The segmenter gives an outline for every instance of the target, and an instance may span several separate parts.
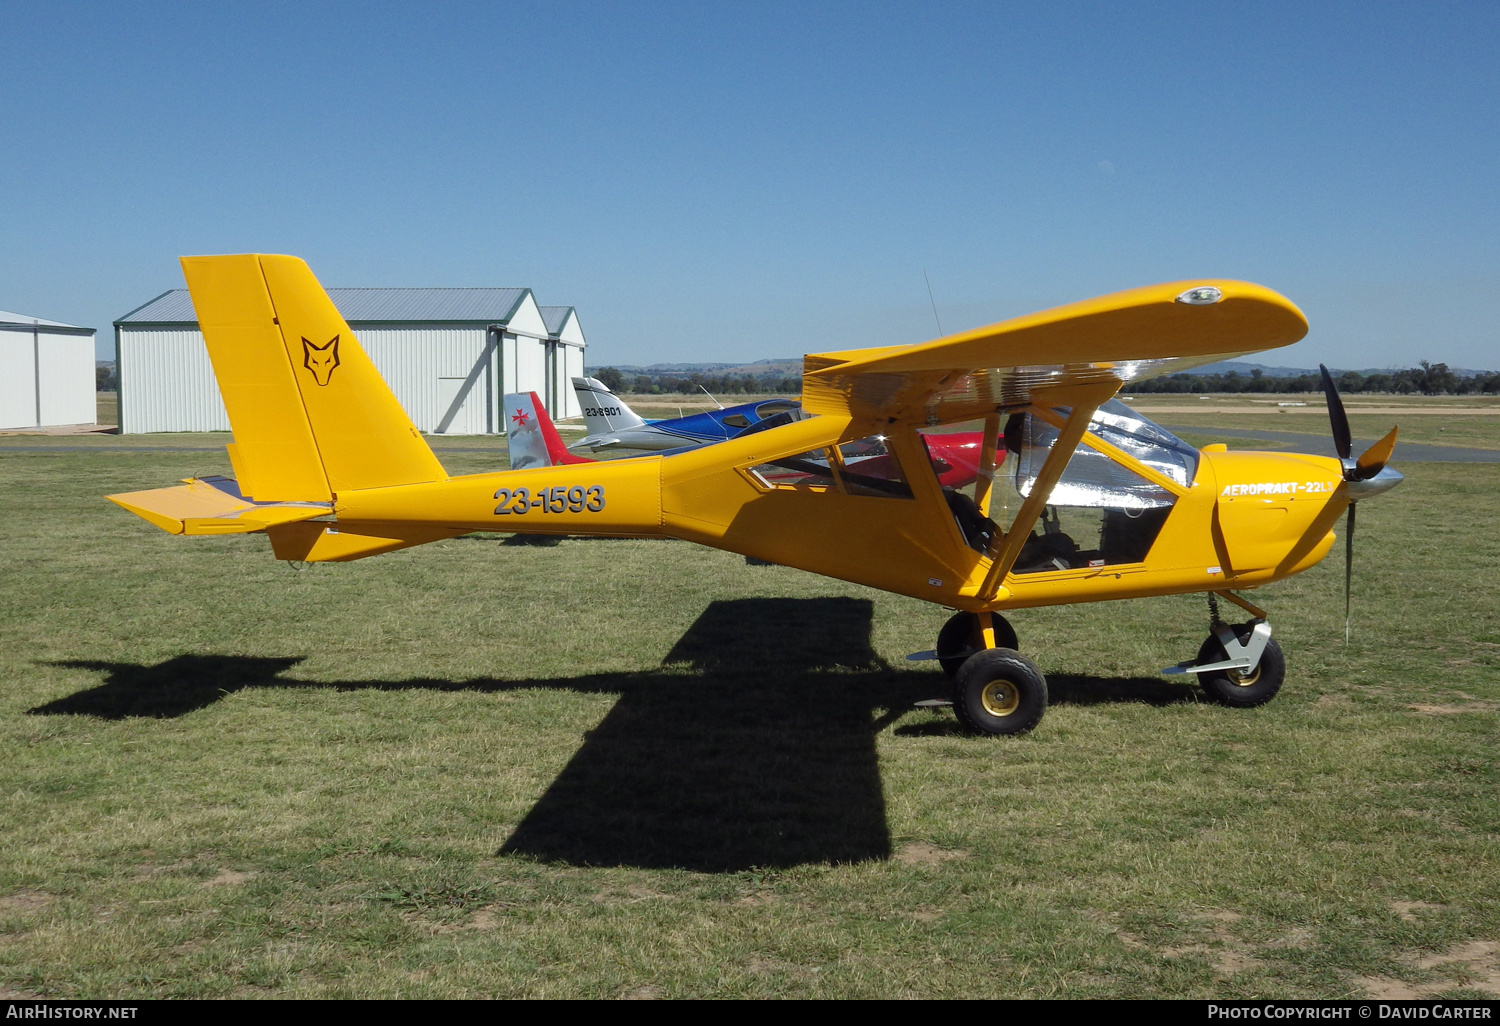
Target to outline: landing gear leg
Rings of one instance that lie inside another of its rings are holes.
[[[950,677],[955,677],[966,660],[974,654],[988,647],[1018,650],[1018,639],[1012,626],[999,612],[979,613],[957,612],[947,621],[939,633],[935,653],[944,672]],[[992,645],[986,645],[983,635],[983,619],[987,616],[992,622]]]

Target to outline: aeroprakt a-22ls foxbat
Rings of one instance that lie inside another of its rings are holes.
[[[183,258],[182,264],[234,434],[229,450],[234,478],[192,479],[179,486],[109,497],[169,532],[193,535],[264,531],[280,560],[346,561],[475,531],[675,537],[956,608],[930,653],[954,679],[954,712],[974,730],[1005,735],[1033,728],[1046,710],[1047,686],[1002,614],[1007,609],[1205,592],[1215,613],[1197,658],[1168,669],[1193,676],[1222,703],[1247,707],[1268,701],[1281,686],[1286,664],[1263,611],[1235,591],[1265,585],[1312,567],[1331,550],[1335,523],[1357,502],[1398,484],[1402,476],[1387,466],[1396,432],[1353,459],[1347,418],[1324,372],[1339,458],[1190,447],[1113,398],[1123,385],[1143,378],[1293,343],[1308,330],[1300,310],[1272,290],[1236,280],[1187,280],[1117,293],[919,344],[808,355],[803,374],[802,418],[678,454],[448,476],[305,263],[291,256],[249,255]],[[926,450],[921,429],[982,421],[983,452],[971,490],[945,487]],[[876,438],[891,458],[880,477],[860,473],[856,458]],[[1217,597],[1246,609],[1248,622],[1228,625],[1217,616]]]

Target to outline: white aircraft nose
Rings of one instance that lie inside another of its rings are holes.
[[[1364,481],[1348,482],[1347,486],[1351,501],[1360,501],[1386,492],[1400,484],[1405,476],[1387,465],[1374,477]]]

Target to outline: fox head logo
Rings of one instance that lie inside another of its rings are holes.
[[[302,340],[304,353],[304,365],[313,375],[318,385],[323,386],[328,384],[333,371],[340,363],[338,351],[339,336],[336,336],[323,346],[317,346],[304,336]]]

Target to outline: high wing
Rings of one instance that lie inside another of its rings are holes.
[[[1130,382],[1293,343],[1305,336],[1308,324],[1300,309],[1276,292],[1251,283],[1228,280],[1197,280],[1161,284],[1110,294],[915,345],[809,355],[804,359],[803,406],[809,413],[848,414],[859,420],[939,424],[982,417],[1002,408],[1018,408],[1043,399],[1046,393],[1078,386],[1109,393]]]

